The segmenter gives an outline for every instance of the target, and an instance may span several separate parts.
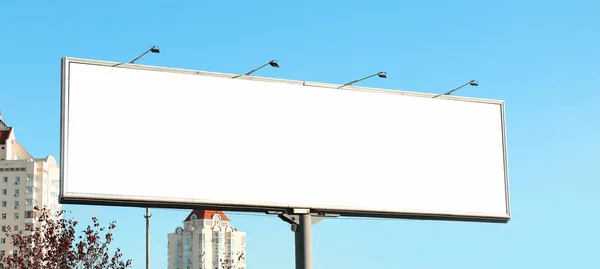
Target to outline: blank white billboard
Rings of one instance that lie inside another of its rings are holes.
[[[504,113],[503,101],[442,96],[436,99],[429,94],[350,87],[339,89],[332,85],[295,81],[243,77],[232,79],[233,75],[116,63],[82,59],[62,58],[61,203],[156,207],[209,207],[235,211],[259,211],[295,208],[342,215],[500,222],[507,222],[510,218]]]

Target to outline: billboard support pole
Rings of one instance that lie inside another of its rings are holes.
[[[267,212],[267,214],[278,214],[278,217],[291,225],[291,229],[295,234],[295,269],[312,269],[312,225],[313,225],[327,217],[336,217],[340,215],[326,214],[319,214],[311,213],[309,209],[294,209],[288,212]]]
[[[144,217],[146,220],[146,269],[150,269],[150,217],[152,216],[149,208],[146,208],[146,213],[144,216]]]
[[[302,214],[298,216],[300,221],[299,229],[295,231],[295,255],[296,269],[312,269],[312,231],[311,214]]]

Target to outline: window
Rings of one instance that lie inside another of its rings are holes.
[[[5,256],[6,255],[6,251],[4,250],[0,250],[0,256]]]
[[[8,177],[4,176],[6,177],[3,177],[3,183],[7,183],[8,181]]]
[[[0,244],[5,244],[6,242],[6,238],[1,238],[0,240]]]
[[[2,225],[2,231],[4,232],[8,231],[6,229],[6,226],[4,225]]]
[[[2,201],[2,207],[7,207],[7,201]]]
[[[18,225],[14,225],[14,231],[18,231],[19,230],[19,226]]]
[[[2,192],[3,195],[7,195],[7,189],[3,189]]]
[[[14,213],[14,219],[19,219],[20,218],[19,213]]]
[[[19,196],[20,190],[18,189],[16,189],[14,190],[15,196]]]
[[[20,184],[21,179],[20,176],[17,176],[15,180],[15,184]]]
[[[20,208],[19,207],[19,201],[14,201],[15,210],[16,209]]]
[[[2,218],[3,220],[7,218],[7,214],[6,213],[2,213]]]
[[[25,218],[34,218],[34,212],[32,211],[26,211],[25,214]]]

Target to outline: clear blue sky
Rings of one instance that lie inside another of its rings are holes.
[[[289,79],[342,83],[381,71],[388,71],[388,79],[371,79],[359,83],[364,86],[426,92],[444,92],[473,79],[480,81],[480,87],[464,87],[458,95],[506,100],[509,164],[513,219],[507,224],[491,224],[402,220],[338,219],[326,220],[314,226],[314,267],[322,268],[600,268],[598,258],[600,198],[600,89],[600,1],[465,1],[126,1],[8,1],[0,2],[0,105],[5,121],[16,128],[17,137],[34,156],[59,155],[59,122],[60,58],[67,56],[126,62],[152,45],[160,45],[161,55],[148,55],[137,62],[143,64],[232,73],[243,73],[271,59],[279,60],[281,69],[265,68],[255,75]],[[277,218],[260,215],[229,214],[235,226],[248,233],[248,268],[294,268],[293,236],[288,226]],[[65,205],[80,220],[96,215],[105,223],[118,220],[115,242],[138,269],[144,268],[144,209]],[[152,210],[152,268],[167,268],[167,234],[179,225],[188,212],[179,210]],[[111,119],[100,122],[111,136]],[[103,163],[98,169],[110,169],[110,163]]]

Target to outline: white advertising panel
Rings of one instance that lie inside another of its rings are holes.
[[[337,89],[334,85],[251,77],[231,78],[236,75],[135,65],[82,59],[62,58],[61,152],[61,203],[156,207],[209,207],[233,211],[260,211],[296,208],[319,212],[354,216],[504,222],[510,220],[504,109],[503,101],[444,96],[434,98],[429,94],[351,87]]]

